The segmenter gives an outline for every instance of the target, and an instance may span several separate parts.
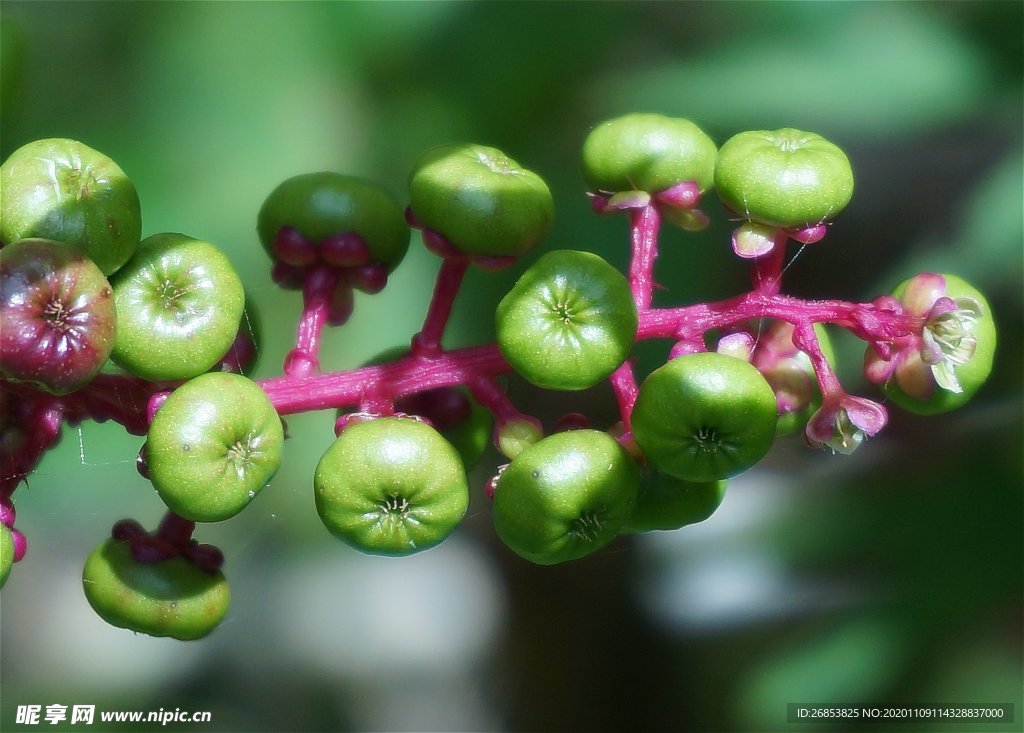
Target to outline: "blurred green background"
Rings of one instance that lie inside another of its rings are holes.
[[[18,520],[32,547],[2,593],[0,730],[14,730],[18,704],[95,704],[99,710],[210,710],[214,722],[173,729],[216,731],[468,730],[561,731],[752,731],[846,729],[786,724],[786,702],[849,704],[1014,703],[1014,724],[941,726],[941,730],[1021,730],[1022,674],[1022,5],[1017,2],[871,3],[555,3],[225,3],[5,2],[0,7],[2,39],[1,153],[41,137],[74,137],[110,155],[133,177],[143,203],[144,234],[175,230],[210,240],[225,249],[249,288],[265,332],[259,378],[276,374],[292,336],[300,298],[274,289],[255,231],[256,211],[275,184],[296,173],[327,169],[372,177],[403,200],[406,170],[427,146],[466,140],[500,147],[547,179],[555,196],[556,224],[543,249],[584,247],[625,266],[626,221],[591,215],[577,168],[581,140],[596,122],[632,110],[691,117],[720,143],[739,130],[793,126],[816,131],[846,148],[857,175],[857,193],[825,242],[804,251],[787,272],[787,291],[804,296],[870,299],[922,269],[957,272],[989,295],[1002,336],[992,380],[966,409],[943,417],[921,418],[892,409],[890,427],[851,457],[810,452],[796,439],[779,442],[762,465],[733,481],[722,508],[709,522],[682,531],[619,541],[592,558],[552,569],[531,566],[498,545],[481,488],[499,459],[491,452],[470,478],[478,493],[458,534],[436,549],[404,561],[363,557],[334,540],[317,521],[310,488],[314,465],[333,437],[327,413],[292,417],[284,467],[258,501],[231,522],[200,528],[198,539],[223,547],[235,599],[226,624],[203,642],[157,640],[106,627],[88,608],[79,585],[82,560],[122,515],[153,525],[161,515],[160,501],[132,465],[140,442],[110,423],[71,429],[16,496]],[[437,265],[417,239],[384,294],[359,297],[352,322],[325,337],[324,365],[346,369],[407,338],[420,326]],[[729,252],[727,219],[712,199],[713,226],[703,234],[664,233],[656,305],[721,298],[747,287],[747,273]],[[471,271],[446,338],[452,347],[493,340],[492,308],[528,261],[498,275]],[[548,420],[581,409],[606,425],[615,407],[606,388],[571,394],[541,393],[513,380],[511,391],[519,406]],[[851,391],[878,396],[859,374],[861,350],[856,341],[836,334],[844,382]],[[664,359],[667,342],[639,348],[641,371]]]

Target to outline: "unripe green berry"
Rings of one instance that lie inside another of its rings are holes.
[[[428,424],[411,419],[388,417],[347,426],[318,462],[314,478],[316,508],[323,522],[331,532],[353,547],[368,554],[407,555],[435,546],[448,536],[462,519],[468,506],[468,487],[462,462],[455,448]]]
[[[226,615],[230,602],[230,593],[226,579],[220,571],[208,573],[181,556],[153,563],[140,563],[133,557],[129,542],[110,538],[96,548],[87,559],[82,576],[86,598],[98,615],[111,625],[156,637],[170,637],[182,640],[194,640],[208,635]]]
[[[603,122],[593,129],[584,142],[582,152],[583,175],[591,191],[613,192],[635,190],[656,193],[688,181],[695,181],[702,194],[712,185],[717,148],[711,138],[690,120],[649,113],[634,113]]]
[[[117,336],[112,357],[117,364],[134,374],[153,381],[171,381],[191,378],[209,370],[224,356],[234,341],[244,309],[245,293],[240,279],[227,257],[215,245],[178,233],[162,233],[145,238],[130,261],[112,279],[118,322]]]
[[[627,358],[635,342],[638,314],[628,283],[622,274],[599,256],[588,252],[568,250],[558,250],[544,255],[525,272],[499,304],[496,313],[496,328],[499,347],[511,366],[531,383],[546,389],[579,390],[587,388],[607,377]]]
[[[476,144],[457,144],[438,147],[424,153],[414,165],[409,184],[410,207],[417,220],[426,228],[440,233],[456,248],[468,254],[492,257],[518,256],[531,249],[543,240],[550,228],[553,216],[553,201],[548,187],[540,177],[497,149]]]
[[[819,135],[790,128],[784,128],[773,131],[750,131],[737,134],[720,147],[715,167],[714,180],[716,189],[724,204],[740,215],[754,222],[780,228],[799,228],[816,225],[831,220],[849,203],[853,192],[854,180],[850,163],[841,149]]]
[[[150,478],[161,498],[174,512],[191,521],[212,522],[228,519],[246,507],[276,473],[281,461],[284,437],[281,421],[269,398],[256,383],[243,376],[226,372],[211,372],[190,380],[172,393],[156,413],[147,434],[147,459]]]
[[[133,254],[141,236],[141,211],[138,195],[132,182],[115,162],[105,155],[75,140],[55,138],[33,141],[16,150],[0,167],[0,242],[7,245],[24,238],[51,239],[78,247],[108,276],[125,264]]]
[[[291,227],[315,247],[328,238],[350,233],[358,234],[369,251],[371,261],[383,263],[390,273],[402,260],[408,249],[410,233],[402,208],[388,191],[374,182],[333,172],[314,172],[295,176],[284,181],[271,192],[259,211],[257,229],[261,242],[271,257],[275,258],[274,243],[282,227]]]

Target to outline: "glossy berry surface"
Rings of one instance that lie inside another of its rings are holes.
[[[637,310],[625,277],[600,257],[592,253],[570,250],[558,250],[544,255],[525,272],[499,304],[496,313],[496,332],[502,353],[516,371],[533,384],[547,389],[578,390],[592,386],[609,375],[626,359],[634,344],[638,319]]]
[[[549,231],[553,216],[553,201],[546,183],[535,173],[525,168],[498,149],[474,144],[459,144],[438,147],[424,153],[414,165],[409,182],[410,207],[416,219],[426,228],[440,233],[457,249],[468,254],[490,256],[519,256],[539,244]]]
[[[769,384],[752,365],[735,357],[714,353],[698,353],[677,357],[650,374],[641,385],[632,416],[633,435],[647,459],[659,470],[687,481],[703,482],[736,476],[764,457],[774,440],[777,418],[776,398]]]
[[[505,544],[520,556],[539,564],[554,564],[584,557],[599,549],[612,540],[633,512],[636,502],[639,473],[634,459],[607,433],[585,429],[553,434],[521,451],[498,477],[494,494],[493,519],[496,532]]]
[[[721,146],[715,166],[714,178],[716,189],[723,203],[738,214],[754,222],[780,228],[800,228],[828,222],[846,207],[852,197],[854,181],[850,163],[841,149],[819,135],[790,128],[771,131],[750,131],[737,134]]]
[[[85,563],[82,578],[86,598],[98,615],[111,625],[156,637],[170,637],[181,640],[192,640],[207,636],[224,619],[230,604],[230,593],[226,579],[220,571],[207,573],[180,556],[153,563],[139,563],[133,556],[128,542],[110,538],[92,552]]]
[[[433,547],[446,538],[462,519],[468,506],[469,491],[462,462],[455,448],[427,424],[412,419],[387,417],[348,426],[326,451],[316,467],[314,485],[317,511],[328,530],[353,547],[369,554],[406,555]]]
[[[47,391],[58,394],[70,393],[85,385],[99,373],[114,347],[117,322],[113,291],[99,268],[76,247],[63,243],[40,239],[26,239],[0,249],[0,369],[6,379],[30,382]]]
[[[240,375],[222,372],[210,372],[187,382],[169,396],[155,415],[147,435],[146,450],[149,475],[160,497],[169,508],[186,519],[202,522],[215,522],[230,518],[246,507],[276,473],[281,461],[284,437],[280,418],[270,401],[257,384]]]
[[[658,193],[681,183],[694,181],[702,193],[712,186],[717,149],[712,139],[690,120],[649,113],[634,113],[600,123],[586,137],[582,150],[582,167],[584,179],[591,191],[614,192],[634,190]]]
[[[118,334],[112,356],[115,362],[130,372],[154,381],[182,380],[199,375],[213,367],[228,351],[235,339],[243,312],[245,295],[241,281],[227,257],[212,244],[179,233],[162,233],[144,239],[133,258],[112,279],[118,316]]]
[[[119,269],[133,254],[141,236],[141,212],[139,198],[134,185],[117,164],[107,156],[75,140],[52,138],[31,142],[15,151],[0,167],[0,240],[5,246],[24,238],[41,238],[61,241],[79,248],[108,276]]]

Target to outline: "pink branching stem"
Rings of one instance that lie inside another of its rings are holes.
[[[629,282],[634,301],[639,312],[647,311],[651,306],[653,296],[654,280],[653,274],[654,264],[658,254],[658,231],[660,224],[660,213],[655,205],[650,204],[631,210],[631,254],[629,270]]]
[[[616,369],[609,377],[609,381],[615,395],[624,427],[627,432],[631,432],[631,415],[639,390],[631,361],[627,360]]]
[[[433,388],[466,384],[479,377],[491,377],[510,372],[511,368],[503,358],[496,343],[443,352],[430,359],[407,357],[385,364],[364,367],[359,369],[297,378],[287,375],[259,382],[280,414],[293,414],[316,410],[357,406],[366,394],[376,389],[381,396],[389,399]]]
[[[309,376],[319,370],[319,354],[321,335],[327,319],[333,295],[339,284],[339,275],[337,269],[324,265],[318,265],[309,270],[303,282],[303,309],[297,328],[296,345],[286,359],[284,370],[286,374],[299,377]]]
[[[676,308],[654,309],[641,313],[637,339],[662,338],[692,340],[711,330],[750,319],[771,318],[792,322],[832,323],[848,330],[863,340],[891,341],[921,331],[924,318],[904,315],[882,310],[872,303],[855,303],[838,300],[806,300],[784,295],[767,295],[754,291],[720,301]]]
[[[520,412],[510,400],[504,390],[500,388],[493,378],[478,378],[470,381],[467,386],[471,394],[478,403],[492,413],[498,426],[516,420],[524,419],[533,420]]]
[[[413,337],[411,344],[412,353],[416,356],[433,356],[441,351],[441,340],[452,311],[454,301],[458,293],[470,261],[468,257],[460,256],[445,256],[443,260],[437,276],[432,296],[421,331]]]

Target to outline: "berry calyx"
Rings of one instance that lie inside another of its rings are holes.
[[[442,235],[451,245],[464,254],[492,257],[519,256],[539,244],[549,231],[553,216],[553,201],[547,185],[537,174],[525,168],[498,149],[476,144],[457,144],[438,147],[424,153],[415,164],[409,180],[410,210],[419,225]]]
[[[0,167],[0,241],[7,245],[21,239],[40,238],[60,241],[80,249],[107,275],[114,273],[132,256],[141,234],[141,213],[138,195],[131,181],[112,159],[78,141],[60,138],[33,141],[16,150]]]
[[[113,290],[101,271],[79,248],[64,243],[42,239],[26,239],[4,247],[0,252],[0,370],[6,379],[30,382],[49,392],[60,394],[73,392],[88,383],[98,374],[114,348],[117,322]]]

